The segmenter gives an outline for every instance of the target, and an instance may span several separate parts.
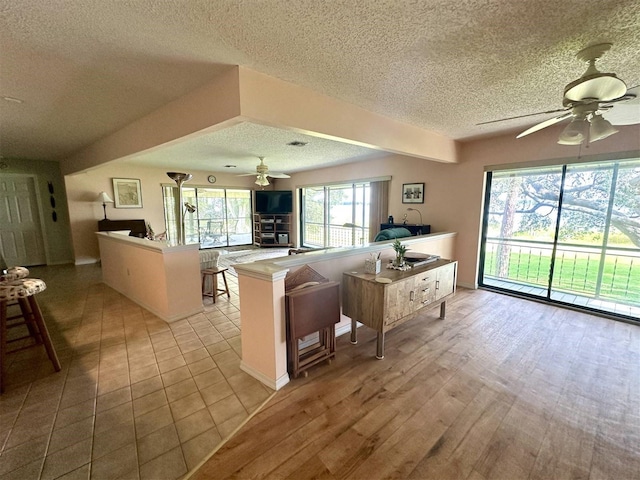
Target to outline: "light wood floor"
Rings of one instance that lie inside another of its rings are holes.
[[[195,474],[194,478],[281,478],[302,479],[311,478],[512,479],[545,479],[576,478],[639,479],[640,471],[640,327],[493,293],[461,289],[447,307],[447,320],[437,320],[437,308],[387,334],[385,360],[375,360],[375,335],[362,326],[358,346],[350,345],[347,335],[339,338],[337,358],[333,364],[314,367],[307,378],[296,379],[284,388]]]

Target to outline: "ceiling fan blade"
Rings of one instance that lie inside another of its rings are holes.
[[[269,172],[265,175],[268,176],[275,178],[291,178],[290,175],[282,173],[273,172]]]
[[[237,174],[236,176],[254,176],[258,174],[254,172],[250,173]]]
[[[535,125],[516,136],[516,138],[520,138],[555,124],[573,116],[573,112],[568,112],[564,114],[544,121]]]
[[[629,125],[640,124],[640,97],[625,103],[616,104],[615,107],[603,112],[603,117],[614,125]]]
[[[517,119],[546,114],[559,113],[557,112],[567,111],[567,108],[558,109],[547,111],[528,114],[504,118],[498,120],[494,120],[478,123],[474,125],[482,125],[494,123],[511,120]]]

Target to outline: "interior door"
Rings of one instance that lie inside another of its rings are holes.
[[[28,266],[46,264],[46,256],[44,248],[44,243],[37,198],[34,177],[23,175],[3,175],[0,181],[0,252],[9,266]]]

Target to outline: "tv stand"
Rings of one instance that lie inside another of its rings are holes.
[[[262,214],[258,213],[253,215],[254,245],[261,247],[290,247],[294,245],[291,242],[291,214]]]

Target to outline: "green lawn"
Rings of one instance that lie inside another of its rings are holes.
[[[555,264],[553,288],[565,292],[590,296],[595,296],[596,291],[600,257],[596,254],[576,253],[560,252]],[[619,257],[607,257],[605,262],[600,289],[600,298],[620,300],[640,304],[640,258],[617,256]],[[551,257],[549,253],[542,251],[538,254],[512,252],[509,257],[509,264],[508,275],[499,278],[526,283],[547,288]],[[485,256],[485,275],[497,277],[495,252],[488,252]]]

